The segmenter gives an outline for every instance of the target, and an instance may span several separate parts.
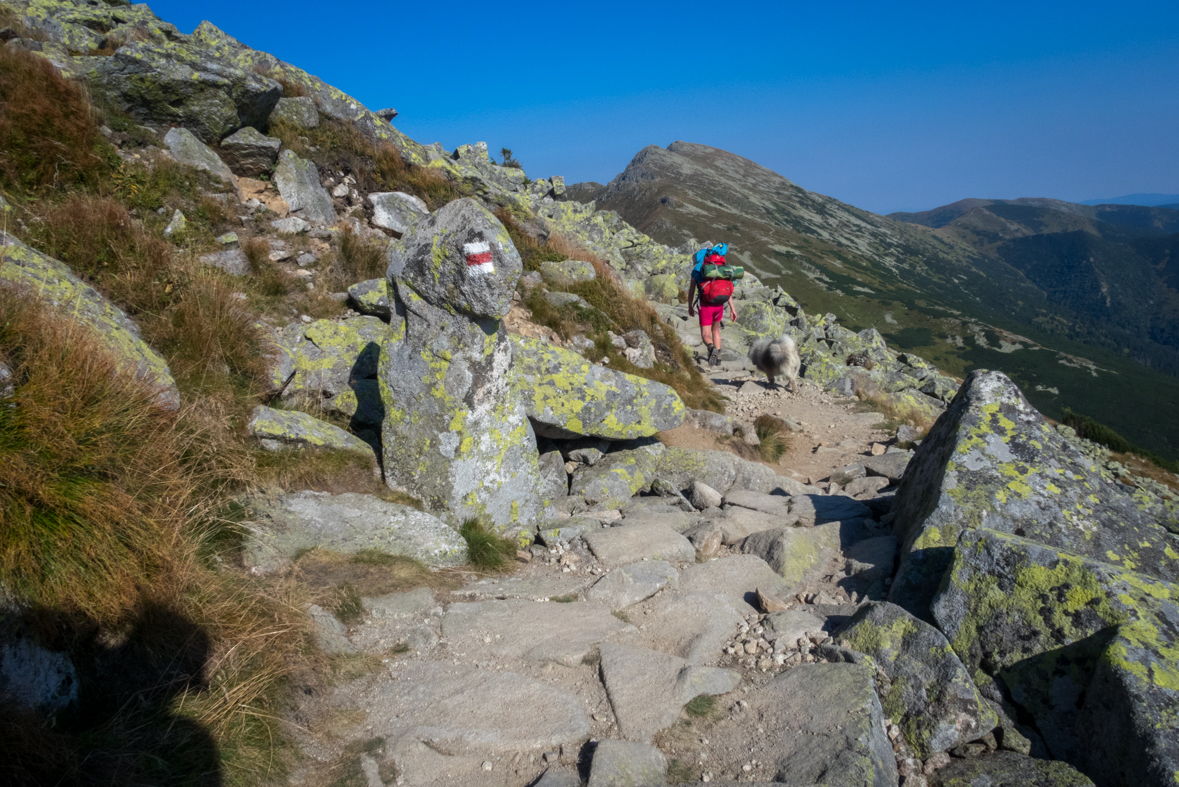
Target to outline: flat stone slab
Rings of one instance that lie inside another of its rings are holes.
[[[861,502],[842,495],[798,495],[791,498],[790,513],[796,515],[802,524],[807,525],[861,519],[869,519],[873,517],[871,509]]]
[[[391,666],[391,679],[374,684],[374,688],[359,699],[359,707],[368,711],[367,725],[373,735],[395,740],[409,737],[429,744],[431,748],[458,753],[490,755],[523,750],[541,751],[583,742],[590,736],[590,724],[583,701],[567,690],[514,673],[488,670],[444,662],[420,662]]]
[[[656,747],[640,743],[614,740],[605,740],[598,743],[594,753],[587,787],[656,787],[666,784],[667,761],[665,755]]]
[[[643,648],[604,642],[601,647],[601,672],[622,736],[630,740],[650,743],[656,734],[676,722],[685,704],[701,694],[715,695],[727,693],[740,685],[741,675],[736,671],[712,667],[692,667],[682,658]]]
[[[390,594],[378,597],[361,599],[366,612],[373,617],[384,619],[394,619],[410,617],[432,608],[437,604],[432,591],[428,588],[417,588],[411,591]]]
[[[724,496],[724,506],[734,506],[770,514],[784,516],[789,513],[789,508],[791,497],[787,496],[770,494],[747,490],[734,490]]]
[[[602,604],[613,610],[619,610],[644,600],[666,587],[676,589],[679,585],[679,574],[671,564],[665,561],[642,561],[614,569],[600,579],[586,593],[586,600]]]
[[[466,585],[453,593],[475,600],[520,599],[534,601],[547,601],[552,598],[578,595],[586,589],[593,580],[592,576],[571,573],[567,574],[543,574],[539,576],[488,578]]]
[[[666,525],[633,525],[609,528],[585,534],[584,538],[599,561],[605,565],[612,567],[635,562],[642,559],[665,560],[673,562],[692,562],[695,558],[695,549],[687,538]]]
[[[766,756],[756,758],[775,763],[775,780],[796,784],[896,785],[898,780],[894,754],[883,727],[883,715],[876,695],[873,671],[865,666],[841,663],[803,665],[782,674],[749,697],[750,708],[743,715],[756,719],[765,732]]]
[[[759,589],[764,593],[780,597],[788,596],[792,589],[764,560],[755,555],[734,555],[684,567],[680,576],[680,589],[686,592],[716,593],[724,596],[733,608],[743,615],[758,611],[755,592]]]
[[[613,639],[615,641],[659,651],[682,658],[691,664],[703,664],[715,661],[743,619],[723,595],[714,593],[686,592],[682,591],[660,594],[627,610],[626,615],[639,629]]]
[[[869,475],[883,477],[893,483],[898,483],[903,476],[913,454],[907,451],[900,451],[893,453],[888,453],[867,458],[858,463],[865,468]]]
[[[558,603],[517,600],[500,600],[451,604],[442,620],[442,633],[452,653],[463,661],[502,663],[506,661],[552,662],[568,666],[578,666],[597,643],[633,628],[612,615],[610,609],[602,605],[583,602]]]
[[[799,610],[786,610],[772,613],[767,616],[763,624],[766,631],[764,635],[767,640],[774,641],[784,639],[791,644],[796,643],[798,639],[810,634],[822,632],[824,621],[806,612]]]
[[[784,508],[780,510],[780,515],[738,507],[732,507],[725,510],[725,515],[718,523],[722,530],[722,539],[724,544],[730,546],[739,542],[753,533],[780,527],[791,527],[799,522],[799,516],[787,513]]]
[[[840,523],[830,523],[810,528],[784,528],[756,533],[744,540],[739,547],[743,553],[755,555],[765,561],[786,583],[789,589],[785,595],[793,593],[798,586],[821,570],[840,548]]]
[[[408,556],[432,565],[458,565],[466,562],[467,548],[462,536],[436,517],[406,506],[386,502],[374,496],[355,493],[333,495],[309,490],[270,497],[255,497],[248,502],[254,519],[243,550],[243,562],[252,573],[265,574],[284,568],[299,550],[318,548],[344,553],[353,553],[370,549],[389,554]]]

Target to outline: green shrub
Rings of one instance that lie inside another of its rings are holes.
[[[468,547],[468,562],[477,568],[500,571],[507,567],[509,558],[515,555],[516,545],[511,539],[501,537],[489,530],[477,519],[469,519],[463,522],[460,532]]]
[[[1133,444],[1111,428],[1087,416],[1075,412],[1065,407],[1062,422],[1075,430],[1078,436],[1104,446],[1115,453],[1136,455],[1172,473],[1179,473],[1179,461],[1168,460],[1152,451]]]

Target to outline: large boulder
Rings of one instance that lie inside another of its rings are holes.
[[[894,500],[895,527],[902,546],[902,562],[889,599],[924,618],[961,532],[980,527],[1011,533],[1079,555],[1119,564],[1130,570],[1170,581],[1179,579],[1178,543],[1165,526],[1179,527],[1176,512],[1150,496],[1118,484],[1110,473],[1063,439],[1027,401],[1017,387],[1001,372],[978,371],[970,373],[947,412],[938,420],[909,463]]]
[[[1093,781],[1064,762],[1036,759],[1012,752],[1003,751],[976,758],[953,759],[948,766],[934,772],[928,782],[932,787],[1016,787],[1093,787]]]
[[[873,673],[869,667],[855,664],[837,663],[804,665],[783,673],[749,696],[746,714],[758,720],[759,728],[769,740],[760,742],[763,748],[768,744],[767,758],[772,757],[774,780],[799,785],[896,785],[898,781],[895,758],[884,729],[882,709],[876,695]]]
[[[270,123],[285,123],[297,128],[306,129],[318,128],[320,122],[319,115],[315,102],[309,97],[301,96],[299,97],[284,97],[279,99],[269,119]]]
[[[167,409],[176,410],[180,403],[180,395],[166,361],[142,339],[138,325],[121,310],[80,279],[64,264],[30,248],[14,237],[0,230],[0,247],[4,261],[0,268],[0,283],[23,290],[59,310],[63,316],[74,320],[86,327],[101,345],[107,347],[124,368],[132,369],[138,380],[158,391],[156,401]]]
[[[259,440],[263,447],[269,450],[282,450],[286,448],[322,448],[349,451],[371,459],[376,467],[376,455],[370,445],[340,428],[302,412],[276,410],[259,404],[254,410],[246,429],[248,433]]]
[[[317,548],[348,554],[369,550],[410,557],[435,566],[462,565],[467,559],[466,543],[459,533],[434,516],[406,506],[387,502],[373,496],[354,493],[335,495],[309,491],[252,498],[247,504],[253,518],[243,550],[243,562],[252,573],[265,574],[283,569],[302,551]]]
[[[542,512],[541,485],[536,442],[522,398],[510,375],[512,350],[502,323],[523,266],[505,228],[488,210],[471,198],[452,202],[419,222],[401,243],[391,246],[389,273],[395,308],[393,335],[381,350],[379,376],[385,413],[383,429],[387,483],[425,501],[430,508],[450,511],[456,518],[479,517],[498,527],[535,524]]]
[[[533,338],[513,336],[513,372],[516,383],[527,403],[528,413],[538,434],[554,438],[595,436],[618,440],[646,437],[680,425],[687,411],[678,394],[669,386],[592,364],[580,355]]]
[[[244,127],[220,142],[220,151],[226,165],[238,176],[253,177],[270,172],[276,161],[281,145],[281,140],[263,135],[252,127]]]
[[[283,150],[279,155],[278,162],[273,175],[273,180],[283,200],[288,203],[291,215],[309,222],[327,225],[335,224],[337,218],[331,197],[323,186],[314,163],[300,158],[293,151]]]
[[[881,699],[885,714],[899,726],[916,755],[921,759],[983,736],[998,724],[998,718],[978,692],[969,674],[940,631],[887,601],[864,606],[835,637],[849,642],[853,649],[871,656],[892,681],[887,692],[882,692]]]
[[[374,226],[390,230],[400,236],[409,230],[416,221],[429,213],[427,205],[418,197],[400,192],[378,192],[369,194],[367,198],[373,208],[371,222]]]
[[[209,172],[224,182],[230,184],[234,182],[233,173],[217,154],[187,129],[180,127],[169,129],[163,141],[173,159],[181,163]]]
[[[138,42],[122,46],[110,57],[93,58],[94,65],[88,76],[99,92],[121,109],[142,120],[158,123],[180,125],[190,129],[207,144],[215,143],[242,126],[264,127],[271,112],[282,94],[282,85],[253,71],[228,64],[213,52],[193,43],[176,41],[164,43]]]
[[[977,680],[995,680],[1035,723],[1053,757],[1071,762],[1101,785],[1173,785],[1179,763],[1179,585],[1008,534],[978,528],[961,534],[949,571],[931,610],[956,652]]]
[[[276,338],[276,353],[270,373],[270,384],[273,390],[280,391],[284,399],[297,402],[301,400],[330,412],[349,416],[369,425],[379,425],[384,411],[376,381],[381,346],[388,341],[399,338],[398,330],[404,331],[403,323],[391,327],[375,317],[355,317],[346,321],[320,320],[307,324],[295,323],[282,330]]]

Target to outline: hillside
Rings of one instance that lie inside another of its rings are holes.
[[[652,145],[639,152],[620,175],[592,195],[598,208],[617,211],[622,218],[665,244],[728,240],[737,259],[768,283],[781,285],[811,312],[831,311],[852,327],[876,326],[896,346],[919,353],[957,376],[975,368],[1001,368],[1019,381],[1037,407],[1056,418],[1068,407],[1089,414],[1162,454],[1179,457],[1179,424],[1154,417],[1179,397],[1179,381],[1130,360],[1134,357],[1156,367],[1172,369],[1173,304],[1166,266],[1177,216],[1170,210],[1111,205],[1090,207],[1037,199],[1003,209],[1035,214],[1054,227],[1103,227],[1104,234],[1072,235],[1073,247],[1061,246],[1058,260],[1043,260],[1036,246],[1044,236],[985,211],[982,200],[968,200],[926,213],[891,217],[878,216],[806,190],[752,161],[704,145],[676,142],[664,149]],[[1094,316],[1078,309],[1091,303],[1100,285],[1080,283],[1053,287],[1055,275],[1072,255],[1091,253],[1106,276],[1131,254],[1137,262],[1132,276],[1118,277],[1106,313],[1117,312],[1112,337]],[[1150,317],[1142,317],[1141,292],[1155,293]],[[958,228],[977,219],[978,226],[969,231]],[[994,245],[979,242],[988,230]],[[1003,255],[992,247],[1005,243]]]
[[[1087,206],[1046,199],[990,200],[971,199],[916,214],[892,214],[891,218],[929,227],[942,237],[957,240],[1023,273],[1047,300],[1073,317],[1073,324],[1061,330],[1072,338],[1122,351],[1145,365],[1168,374],[1179,374],[1179,270],[1168,264],[1179,245],[1179,211],[1162,208],[1109,204]]]

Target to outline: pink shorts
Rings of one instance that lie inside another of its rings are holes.
[[[705,305],[699,306],[699,322],[701,326],[710,326],[722,320],[724,312],[724,305],[715,306]]]

